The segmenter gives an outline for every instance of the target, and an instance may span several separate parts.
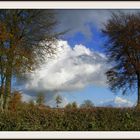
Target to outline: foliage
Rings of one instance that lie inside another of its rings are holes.
[[[78,106],[76,102],[71,102],[73,103],[69,103],[64,107],[67,109],[74,109],[78,108]]]
[[[140,131],[140,111],[139,109],[129,108],[100,108],[95,107],[91,109],[91,108],[85,109],[87,108],[69,109],[65,109],[41,108],[43,109],[38,108],[38,106],[25,103],[22,103],[22,104],[19,109],[15,111],[9,110],[7,110],[1,111],[0,116],[0,130],[3,131],[129,131]]]
[[[10,99],[9,104],[9,109],[13,111],[15,111],[19,106],[22,102],[21,98],[22,99],[21,93],[17,91],[14,91]]]

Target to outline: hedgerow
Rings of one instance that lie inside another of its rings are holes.
[[[25,104],[15,110],[14,112],[13,110],[1,111],[0,116],[0,130],[3,131],[139,131],[140,129],[140,111],[139,109],[129,108],[102,108],[96,107],[88,109],[84,108],[85,109],[76,108],[78,109],[61,109],[45,108],[41,109],[37,106],[33,106],[28,104]]]

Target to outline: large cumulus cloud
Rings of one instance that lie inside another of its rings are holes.
[[[89,85],[104,86],[106,86],[106,78],[105,73],[107,69],[106,58],[104,55],[97,52],[94,52],[84,46],[80,44],[76,45],[72,48],[69,45],[67,41],[65,41],[59,40],[57,46],[57,52],[55,58],[47,60],[44,64],[40,65],[42,66],[36,70],[28,75],[28,81],[25,86],[25,89],[28,90],[32,91],[33,90],[37,92],[39,91],[46,92],[62,92],[78,90],[84,88]]]
[[[75,45],[73,48],[69,45],[67,41],[62,40],[58,40],[56,48],[57,48],[56,55],[52,58],[47,59],[46,55],[46,59],[40,67],[34,71],[30,73],[26,74],[26,82],[24,78],[24,80],[17,80],[16,87],[17,87],[23,92],[22,96],[23,96],[24,101],[29,101],[32,99],[34,100],[39,92],[45,93],[46,97],[46,104],[54,106],[55,104],[55,98],[58,94],[62,94],[68,92],[69,94],[73,91],[77,91],[87,87],[87,86],[92,85],[102,87],[107,86],[105,73],[108,69],[108,65],[106,64],[106,60],[107,60],[106,56],[98,52],[92,51],[88,48],[87,47],[80,44]],[[67,103],[69,101],[67,101],[64,96],[64,102],[62,103],[63,105]]]

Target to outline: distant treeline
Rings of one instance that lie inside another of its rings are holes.
[[[62,105],[63,101],[63,99],[60,95],[56,95],[58,96],[55,96],[54,101],[56,105],[57,106],[53,106],[53,108],[64,108],[69,109],[84,108],[92,108],[94,107],[94,103],[90,100],[84,100],[82,104],[78,105],[76,101],[71,102],[66,104],[67,105]],[[18,110],[16,109],[20,107],[18,106],[22,106],[24,102],[23,103],[23,99],[22,97],[23,93],[21,93],[18,91],[13,91],[11,94],[9,102],[8,109],[13,110],[13,111]],[[43,93],[39,92],[36,97],[37,98],[32,99],[28,101],[28,104],[30,104],[34,106],[38,106],[40,108],[51,108],[51,106],[50,105],[46,105],[45,96]]]

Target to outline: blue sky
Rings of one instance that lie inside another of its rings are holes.
[[[90,38],[85,36],[82,32],[77,32],[73,35],[71,36],[67,36],[68,32],[65,37],[65,35],[64,34],[63,39],[68,41],[70,45],[70,46],[74,46],[76,44],[82,44],[91,49],[92,50],[104,53],[105,47],[105,45],[104,47],[106,40],[107,42],[107,37],[103,35],[102,31],[101,30],[101,29],[95,27],[97,26],[90,24],[88,24],[89,29],[90,27],[91,34]]]

